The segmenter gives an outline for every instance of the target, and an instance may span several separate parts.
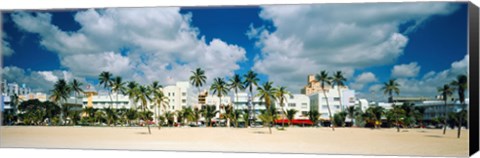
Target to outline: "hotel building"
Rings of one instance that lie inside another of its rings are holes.
[[[294,94],[290,95],[285,95],[286,101],[284,101],[284,110],[294,109],[298,111],[295,116],[294,118],[297,119],[308,119],[308,115],[307,114],[310,109],[310,102],[309,97],[303,94]],[[250,93],[243,92],[239,92],[238,95],[238,99],[237,101],[237,97],[233,96],[234,100],[233,102],[235,106],[236,109],[249,109],[249,105],[248,104],[250,99],[249,94]],[[266,108],[263,100],[260,100],[259,97],[255,97],[252,103],[255,107],[255,111],[256,115],[260,114],[260,110],[265,110]],[[281,112],[281,108],[280,104],[278,100],[274,100],[273,105],[279,110],[276,112],[280,113]]]
[[[182,82],[178,82],[174,85],[167,86],[162,89],[164,94],[168,99],[167,108],[170,111],[175,111],[180,110],[183,108],[190,107],[194,108],[194,106],[198,104],[198,100],[197,96],[198,96],[194,90],[189,83],[189,82],[184,81]]]
[[[14,109],[11,105],[11,97],[15,94],[17,95],[19,100],[22,101],[37,99],[40,101],[46,101],[48,96],[44,93],[38,92],[32,92],[32,91],[26,84],[22,84],[22,86],[20,86],[16,83],[9,83],[8,84],[6,80],[3,80],[1,84],[1,98],[0,107],[2,112],[5,109]]]
[[[324,88],[326,94],[326,98],[325,96],[320,82],[316,81],[315,76],[313,75],[308,75],[307,80],[307,85],[301,90],[302,94],[309,95],[311,108],[319,110],[321,120],[329,120],[329,114],[327,104],[327,100],[331,110],[332,116],[336,113],[340,112],[345,109],[349,106],[355,106],[356,102],[355,91],[349,89],[345,86],[341,87],[335,86],[333,87],[329,85],[325,85]]]

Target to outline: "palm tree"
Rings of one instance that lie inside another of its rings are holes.
[[[245,127],[246,128],[247,128],[249,124],[250,112],[248,109],[243,109],[242,119],[243,118],[244,119]]]
[[[261,121],[263,122],[264,126],[268,126],[269,127],[270,135],[271,133],[270,127],[271,128],[270,122],[271,122],[276,118],[273,115],[272,111],[270,110],[260,110],[261,114],[258,116]]]
[[[169,111],[168,111],[164,113],[164,117],[166,118],[168,126],[172,126],[170,125],[173,124],[174,120],[174,113],[173,113]]]
[[[233,89],[235,93],[236,100],[238,103],[238,90],[243,90],[241,91],[245,90],[245,88],[243,84],[242,77],[240,75],[236,74],[231,78],[230,77],[230,81],[228,85],[229,87],[229,89]],[[236,109],[236,105],[234,105],[234,110]],[[236,119],[238,118],[233,118]]]
[[[50,99],[54,102],[61,105],[59,106],[63,109],[65,108],[63,104],[61,103],[65,103],[67,101],[69,95],[71,91],[70,85],[69,87],[64,79],[59,79],[54,85],[54,89],[52,90],[52,94],[50,97]],[[64,123],[65,115],[64,111],[62,111],[61,114],[62,123]],[[61,102],[64,101],[66,101],[65,102]]]
[[[342,102],[340,88],[341,87],[345,86],[346,79],[343,75],[342,71],[338,71],[335,73],[334,74],[332,78],[332,88],[335,85],[337,85],[337,88],[339,97],[339,101],[342,111],[344,111],[344,107]]]
[[[244,87],[249,89],[250,94],[252,103],[254,100],[254,96],[252,90],[253,92],[253,86],[258,86],[259,79],[257,73],[251,70],[249,70],[244,76],[245,80],[244,83]],[[255,120],[255,104],[253,104],[252,111],[253,117]]]
[[[207,124],[208,123],[211,128],[212,125],[211,120],[214,116],[215,118],[216,113],[219,113],[219,111],[215,110],[215,106],[211,106],[207,105],[208,106],[204,106],[206,107],[200,111],[205,119],[205,123]]]
[[[392,110],[391,111],[395,119],[396,124],[397,132],[400,132],[399,127],[399,118],[405,115],[405,113],[406,113],[404,109],[399,106],[394,105]]]
[[[276,98],[275,94],[277,93],[277,89],[273,87],[272,86],[273,82],[267,82],[263,84],[262,87],[257,87],[258,94],[256,95],[258,96],[260,100],[264,100],[265,102],[266,109],[268,112],[268,114],[273,116],[273,112],[272,114],[270,111],[272,101],[276,99]],[[270,121],[268,121],[267,124],[269,128],[269,132],[271,135],[272,131],[271,133]]]
[[[102,110],[104,111],[106,115],[107,125],[109,126],[113,123],[115,127],[116,125],[116,121],[118,117],[116,113],[116,110],[111,107],[107,107]]]
[[[316,76],[316,79],[319,83],[320,81],[322,91],[326,100],[328,110],[329,114],[330,122],[333,123],[333,120],[331,111],[328,100],[325,89],[325,85],[329,85],[331,84],[331,80],[332,78],[327,75],[329,74],[325,71],[321,71],[319,75],[318,73]],[[333,125],[331,125],[332,131],[334,131],[335,130]]]
[[[298,111],[295,109],[288,109],[286,112],[286,116],[289,121],[288,125],[291,126],[291,124],[293,120],[295,115]]]
[[[158,83],[160,82],[156,81],[154,81],[149,87],[149,88],[152,93],[153,94],[152,99],[154,103],[155,109],[155,118],[156,122],[158,122],[157,118],[158,118],[160,112],[159,111],[159,107],[162,105],[163,101],[167,99],[163,92],[160,88],[164,87]]]
[[[105,118],[105,114],[103,110],[97,110],[94,115],[95,122],[99,123],[103,121],[102,120]]]
[[[132,123],[132,122],[130,121],[135,120],[138,118],[138,111],[135,109],[131,108],[126,111],[126,115],[128,122],[128,123],[131,127]]]
[[[91,118],[93,118],[95,114],[96,111],[97,110],[92,107],[84,107],[82,110],[83,114],[87,115],[86,116],[86,117]],[[91,124],[93,124],[93,119],[92,119],[88,122]]]
[[[182,126],[183,124],[184,126],[184,111],[182,110],[178,110],[174,112],[176,113],[175,114],[177,119],[176,121],[177,121],[179,125],[178,127]]]
[[[193,113],[193,109],[190,107],[185,107],[187,108],[182,108],[182,116],[183,120],[181,121],[185,121],[186,119],[187,123],[186,121],[187,126],[191,121],[194,121],[191,116]]]
[[[121,80],[123,79],[119,76],[116,77],[112,80],[111,87],[112,92],[115,93],[116,97],[116,103],[115,101],[116,107],[117,110],[118,108],[118,94],[120,93],[124,94],[127,89],[126,89],[125,85],[126,83]]]
[[[320,115],[318,111],[319,110],[310,109],[310,111],[306,114],[309,116],[309,120],[312,121],[313,124],[312,127],[316,126],[319,119]]]
[[[234,111],[230,114],[233,116],[231,116],[233,123],[234,121],[235,127],[236,128],[238,128],[238,120],[241,116],[242,115],[242,111],[240,110],[232,110]]]
[[[189,117],[190,117],[190,120],[194,121],[196,126],[198,125],[198,120],[200,119],[201,111],[199,108],[195,107],[191,113]]]
[[[465,75],[459,75],[458,77],[457,75],[457,80],[452,81],[451,85],[457,90],[460,103],[461,105],[462,103],[462,108],[461,112],[464,111],[465,106],[465,91],[468,87],[468,77]],[[460,125],[459,123],[458,128],[457,137],[460,138],[461,130],[462,117],[461,113],[459,113],[460,118],[459,119]]]
[[[127,95],[132,103],[135,97],[139,86],[136,82],[132,81],[131,81],[127,83],[126,90],[124,91],[124,95]],[[134,104],[134,108],[137,109],[136,104]]]
[[[375,125],[377,128],[381,128],[379,127],[380,123],[381,118],[382,120],[382,115],[384,115],[385,111],[385,109],[383,107],[379,106],[374,106],[369,112],[372,114],[375,119]]]
[[[15,92],[14,94],[10,96],[11,104],[14,110],[13,110],[15,115],[16,113],[17,115],[17,110],[18,110],[17,106],[18,106],[21,100],[17,94]]]
[[[444,101],[445,107],[444,113],[445,117],[446,118],[448,114],[447,115],[447,111],[448,105],[447,106],[448,97],[452,95],[454,90],[455,89],[453,89],[447,84],[446,84],[442,87],[438,88],[438,92],[441,93],[442,96]],[[445,136],[446,131],[447,121],[447,119],[444,119],[444,128],[443,133]]]
[[[148,106],[147,105],[148,101],[151,101],[150,94],[151,92],[144,86],[139,86],[136,94],[134,100],[135,103],[140,102],[144,113],[146,114]],[[150,134],[151,134],[150,125],[150,123],[148,119],[144,117],[143,120],[146,122],[149,133]]]
[[[347,115],[351,120],[352,127],[354,126],[355,114],[355,106],[348,106],[346,110],[347,114]]]
[[[197,87],[198,91],[199,94],[200,92],[200,87],[202,87],[205,83],[207,78],[205,74],[205,71],[200,68],[198,68],[194,71],[192,71],[192,77],[191,75],[189,79],[191,84],[192,85],[196,87]]]
[[[229,120],[227,122],[227,127],[230,127],[230,120],[235,120],[235,118],[233,118],[234,116],[233,114],[234,110],[232,105],[228,105],[224,107],[224,112],[221,117],[222,118]]]
[[[105,89],[111,88],[113,83],[112,78],[112,74],[110,72],[104,71],[99,75],[99,83],[101,86],[102,84]],[[112,103],[113,102],[110,92],[111,94],[111,90],[108,90],[108,94],[111,102],[110,107],[113,106]]]
[[[221,100],[222,96],[224,96],[228,95],[228,92],[229,90],[227,85],[223,78],[215,78],[213,83],[210,88],[210,91],[211,89],[213,95],[217,94],[217,96],[219,99],[219,104],[220,110],[222,109]],[[227,123],[229,126],[229,119],[227,119]]]
[[[400,92],[399,87],[400,85],[398,83],[397,84],[395,79],[391,79],[387,82],[384,82],[384,87],[383,85],[382,89],[384,92],[384,94],[388,94],[389,96],[388,101],[389,103],[393,103],[393,92],[395,92],[398,96]]]
[[[282,130],[284,127],[284,122],[283,120],[285,120],[285,111],[284,106],[285,108],[284,101],[287,102],[287,98],[284,96],[289,95],[291,96],[291,93],[288,91],[287,91],[286,87],[281,86],[281,87],[278,88],[275,94],[276,98],[278,98],[278,101],[279,99],[282,114]]]
[[[84,92],[82,88],[80,87],[84,84],[79,81],[75,79],[74,78],[72,82],[70,82],[69,87],[70,85],[71,89],[75,94],[75,104],[77,104],[78,94],[79,96],[79,94]]]

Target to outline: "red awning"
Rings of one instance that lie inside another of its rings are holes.
[[[313,122],[311,120],[305,119],[294,119],[293,121],[292,119],[292,124],[301,125],[305,124],[306,125],[313,125]],[[274,123],[287,123],[289,122],[288,119],[279,119],[274,121],[276,122]]]

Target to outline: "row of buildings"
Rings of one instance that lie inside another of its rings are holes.
[[[307,113],[312,109],[318,110],[321,120],[329,120],[327,101],[329,105],[332,113],[337,113],[345,109],[350,106],[359,106],[363,111],[370,106],[381,106],[388,110],[394,104],[388,103],[379,103],[369,102],[365,99],[356,98],[355,91],[345,86],[340,87],[336,86],[325,86],[323,90],[320,83],[316,81],[314,75],[307,76],[307,84],[302,89],[300,94],[292,94],[285,97],[284,110],[294,109],[299,112],[295,115],[295,119],[308,119]],[[265,110],[265,106],[262,100],[257,97],[252,97],[248,92],[239,92],[237,95],[233,94],[219,98],[215,95],[211,95],[206,91],[197,92],[188,82],[178,82],[174,85],[170,85],[163,88],[162,91],[167,98],[163,105],[159,107],[150,105],[149,109],[158,114],[162,114],[167,111],[178,111],[185,107],[202,108],[202,105],[214,105],[218,110],[223,105],[232,105],[237,109],[252,109],[253,106],[256,114],[260,113],[260,110]],[[121,94],[110,94],[106,91],[96,90],[94,86],[88,85],[84,86],[85,95],[76,98],[72,96],[66,103],[80,104],[84,107],[91,107],[99,109],[105,108],[111,106],[114,108],[130,108],[139,106],[134,103],[129,97]],[[15,83],[8,83],[4,80],[2,83],[2,109],[10,109],[10,95],[17,94],[21,100],[36,99],[43,101],[47,100],[47,95],[44,93],[34,93],[25,85],[19,86]],[[444,116],[445,106],[441,98],[432,99],[424,98],[400,98],[394,98],[396,104],[402,104],[406,102],[412,103],[416,106],[422,106],[426,108],[425,112],[424,119],[430,119]],[[456,101],[452,100],[448,102],[447,111],[458,111],[460,104]],[[280,108],[278,99],[273,104]],[[216,115],[218,120],[219,114]]]
[[[37,99],[41,101],[46,101],[47,99],[47,94],[39,92],[34,92],[25,84],[20,85],[16,83],[9,83],[5,80],[4,79],[1,83],[1,95],[2,93],[0,100],[1,100],[0,105],[0,110],[4,112],[4,109],[10,109],[14,108],[11,105],[12,100],[12,96],[16,95],[17,96],[19,101],[23,101],[28,100]]]

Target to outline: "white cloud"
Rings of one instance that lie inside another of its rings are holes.
[[[412,62],[408,64],[395,65],[392,70],[391,72],[391,76],[394,78],[399,78],[412,77],[416,77],[420,71],[420,67],[421,68],[417,63],[418,62]]]
[[[65,66],[70,68],[70,70],[74,72],[78,75],[85,76],[94,76],[99,74],[103,71],[108,71],[114,74],[120,75],[124,75],[131,74],[133,66],[130,65],[129,58],[118,53],[110,52],[103,52],[105,53],[91,54],[80,54],[70,55],[65,57],[61,60],[61,64]],[[85,65],[86,62],[89,65]]]
[[[310,5],[285,5],[263,6],[260,15],[261,19],[273,22],[275,30],[271,31],[261,28],[257,29],[251,28],[247,35],[252,38],[253,34],[256,34],[256,41],[262,52],[255,62],[254,70],[267,75],[273,80],[278,81],[296,91],[305,83],[305,78],[308,74],[317,73],[323,69],[333,72],[339,70],[345,71],[347,78],[351,78],[356,69],[393,63],[397,58],[403,54],[403,50],[409,41],[406,32],[411,32],[424,21],[434,15],[448,15],[459,7],[450,3],[402,3],[384,4],[332,4]],[[399,31],[399,26],[411,22],[415,23],[404,32]]]
[[[51,71],[39,71],[38,74],[40,74],[43,78],[44,79],[53,83],[55,83],[58,79],[58,77],[53,75],[53,72]]]
[[[74,76],[71,72],[59,70],[45,71],[34,71],[27,69],[27,70],[14,66],[7,66],[2,68],[2,72],[1,74],[3,79],[7,80],[7,82],[12,83],[12,82],[16,83],[20,85],[25,84],[35,92],[41,92],[48,93],[52,89],[55,82],[59,79],[64,79],[70,82],[74,78],[84,83],[86,83],[85,79],[80,77]]]
[[[363,89],[364,86],[369,83],[375,82],[379,81],[378,80],[374,74],[370,72],[364,72],[356,77],[354,82],[353,82],[349,85],[354,89],[359,90]]]
[[[205,41],[204,37],[198,37],[200,31],[191,25],[191,14],[179,14],[179,8],[166,8],[123,8],[99,10],[92,9],[75,13],[74,20],[79,23],[80,27],[79,31],[69,32],[63,31],[51,23],[51,15],[39,13],[34,14],[22,12],[12,14],[12,19],[22,30],[40,35],[41,45],[51,51],[58,53],[62,66],[66,67],[73,73],[80,76],[95,77],[102,71],[109,71],[116,75],[122,76],[128,80],[134,79],[141,83],[150,83],[156,79],[163,84],[172,84],[176,81],[187,80],[193,70],[198,67],[205,69],[209,81],[216,77],[222,77],[226,75],[230,75],[239,68],[238,62],[246,60],[245,51],[242,47],[224,42],[220,39],[215,39],[211,41]]]
[[[8,37],[6,33],[4,32],[2,32],[2,38],[1,49],[2,47],[1,52],[2,56],[10,56],[15,53],[14,52],[12,48],[11,47],[10,43],[7,41]]]
[[[358,76],[357,75],[356,82],[363,83],[368,83],[377,81],[377,79],[373,73],[369,72],[365,72],[363,73]]]
[[[450,68],[445,70],[439,71],[440,72],[431,71],[425,74],[421,77],[417,79],[418,78],[400,78],[396,80],[399,85],[400,92],[400,96],[416,96],[433,97],[439,94],[437,91],[437,88],[443,86],[444,84],[448,84],[452,81],[456,79],[457,76],[463,74],[468,76],[468,54],[462,60],[456,61],[452,63]],[[374,91],[379,98],[384,100],[387,98],[383,94],[383,92],[379,89],[384,85],[380,84],[375,84],[370,86],[369,90]]]

